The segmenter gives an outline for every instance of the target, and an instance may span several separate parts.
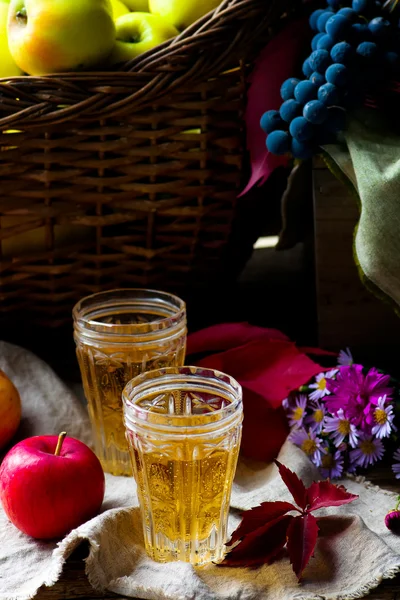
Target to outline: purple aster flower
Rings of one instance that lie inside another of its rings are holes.
[[[335,415],[341,407],[345,411],[346,415],[350,422],[364,430],[370,432],[373,424],[373,414],[378,402],[379,398],[385,395],[390,400],[393,393],[393,388],[389,386],[390,376],[381,374],[373,367],[365,376],[363,373],[363,367],[360,365],[347,366],[341,367],[335,381],[331,379],[327,381],[327,386],[332,395],[326,398],[326,402],[328,410]]]
[[[365,433],[361,433],[359,439],[358,447],[350,452],[350,462],[353,466],[365,468],[380,460],[384,454],[384,447],[381,440]]]
[[[387,401],[386,396],[382,396],[384,397],[379,398],[377,406],[373,412],[374,424],[371,433],[379,438],[384,438],[389,436],[392,430],[398,430],[393,423],[394,417],[393,408],[392,404],[384,405]]]
[[[310,395],[310,400],[317,401],[330,394],[330,391],[327,385],[327,380],[334,377],[338,371],[337,369],[324,373],[320,373],[315,377],[316,383],[311,384],[309,387],[314,390]]]
[[[313,430],[317,433],[320,433],[322,429],[325,416],[326,412],[326,408],[325,405],[318,402],[314,402],[310,408],[312,412],[309,416],[307,416],[304,422]]]
[[[343,455],[337,450],[333,453],[328,453],[322,456],[322,465],[320,469],[321,474],[324,478],[335,479],[339,478],[343,472]]]
[[[343,366],[349,366],[353,364],[354,364],[354,360],[350,350],[349,348],[346,348],[346,350],[341,350],[339,353],[338,361],[338,365]]]
[[[302,426],[303,422],[306,412],[306,408],[308,400],[307,395],[301,394],[296,398],[294,406],[288,416],[289,426],[298,428]]]
[[[400,479],[400,448],[396,450],[393,455],[394,463],[392,466],[392,469],[397,479]]]
[[[339,409],[336,416],[330,417],[325,417],[323,433],[331,434],[330,437],[337,448],[339,448],[346,438],[348,438],[348,442],[352,448],[356,448],[358,441],[358,433],[356,427],[345,416],[343,409]]]
[[[322,455],[326,453],[327,449],[322,447],[322,440],[318,438],[316,432],[312,431],[307,432],[303,429],[296,429],[290,434],[289,438],[292,442],[303,450],[303,451],[317,467],[321,467],[321,461]]]

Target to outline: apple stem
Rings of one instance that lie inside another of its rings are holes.
[[[55,456],[59,456],[61,451],[64,440],[67,434],[66,432],[61,432],[59,435],[56,448],[55,451]]]
[[[18,22],[22,24],[26,24],[27,22],[27,12],[25,6],[16,13],[16,18]]]

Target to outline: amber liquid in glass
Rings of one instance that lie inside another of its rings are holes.
[[[174,340],[165,342],[161,340],[156,347],[148,349],[132,344],[129,348],[103,345],[100,349],[85,342],[77,342],[77,355],[81,371],[93,432],[95,451],[105,471],[115,475],[132,475],[131,465],[123,420],[122,401],[122,392],[126,384],[132,379],[143,372],[170,366],[180,366],[184,364],[185,354],[186,336],[183,335]],[[143,314],[135,318],[132,328],[139,322],[150,322],[160,316],[152,314]],[[120,323],[125,324],[133,319],[132,315],[120,315]],[[129,336],[129,326],[124,334]]]
[[[213,437],[205,435],[194,440],[189,437],[182,441],[147,440],[128,430],[133,468],[144,519],[144,531],[146,550],[150,557],[159,562],[179,560],[199,565],[221,560],[224,553],[224,544],[227,538],[226,528],[232,484],[236,468],[240,444],[241,429],[240,425]],[[161,413],[166,412],[165,400],[160,395],[150,399],[155,404],[150,410]],[[195,427],[199,419],[194,413],[192,420]],[[196,413],[200,415],[204,408],[203,403]],[[146,407],[148,411],[150,400],[146,400]],[[210,404],[205,410],[210,411]]]

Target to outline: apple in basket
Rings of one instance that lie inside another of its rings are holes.
[[[0,1],[0,77],[12,77],[24,74],[18,66],[17,66],[10,53],[8,43],[7,25],[8,19],[8,11],[9,7],[7,3],[3,1]]]
[[[138,12],[149,12],[149,0],[124,0],[124,4],[131,10],[129,11]]]
[[[179,30],[183,30],[209,12],[216,8],[221,2],[221,0],[149,0],[150,12],[161,16],[164,20],[173,25]]]
[[[104,497],[105,483],[104,473],[98,459],[89,447],[74,438],[68,437],[64,432],[57,436],[36,436],[21,441],[8,452],[0,467],[0,498],[7,517],[16,527],[33,538],[46,540],[58,539],[96,515],[100,509]]]
[[[90,68],[100,64],[106,59],[114,45],[115,37],[115,28],[110,0],[11,0],[9,8],[8,23],[8,36],[10,52],[17,65],[25,72],[31,75],[41,75],[71,71],[78,71]]]
[[[112,52],[107,62],[111,65],[129,61],[138,56],[169,39],[178,35],[177,29],[156,15],[148,13],[135,12],[122,16],[116,20],[116,41]]]
[[[129,13],[130,11],[128,7],[127,7],[125,3],[121,2],[121,0],[111,0],[111,3],[113,15],[114,20],[118,19],[119,17]]]

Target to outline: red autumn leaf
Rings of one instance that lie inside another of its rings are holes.
[[[275,502],[265,502],[258,506],[246,511],[242,515],[243,519],[238,528],[234,532],[228,545],[230,546],[247,535],[253,532],[257,529],[264,526],[265,524],[278,518],[293,510],[298,511],[298,510],[292,503],[281,501],[277,501]]]
[[[260,327],[252,325],[246,322],[241,323],[225,323],[211,326],[193,333],[188,336],[187,343],[187,355],[227,350],[242,345],[259,338],[288,340],[287,336],[278,330]]]
[[[215,369],[228,373],[237,379],[244,389],[254,392],[264,398],[270,407],[275,408],[279,407],[290,392],[305,384],[314,376],[325,369],[298,350],[294,343],[280,339],[268,339],[261,337],[221,353],[213,354],[197,362],[197,365]]]
[[[295,473],[282,464],[276,460],[274,461],[277,466],[279,470],[280,475],[293,497],[298,506],[304,510],[308,503],[307,496],[307,490],[302,481],[298,477]]]
[[[231,551],[219,566],[238,567],[236,566],[249,567],[254,567],[271,562],[283,548],[286,545],[288,528],[294,518],[290,515],[283,515],[272,521],[268,522],[267,524],[246,536],[242,542]]]
[[[310,559],[314,552],[318,536],[318,527],[316,518],[310,514],[306,514],[298,517],[294,517],[289,526],[287,532],[287,548],[289,555],[290,561],[299,580]]]
[[[342,486],[338,486],[333,484],[328,481],[322,481],[320,482],[315,482],[307,489],[307,502],[308,506],[307,511],[314,511],[323,507],[340,506],[352,502],[359,497],[350,493]]]

